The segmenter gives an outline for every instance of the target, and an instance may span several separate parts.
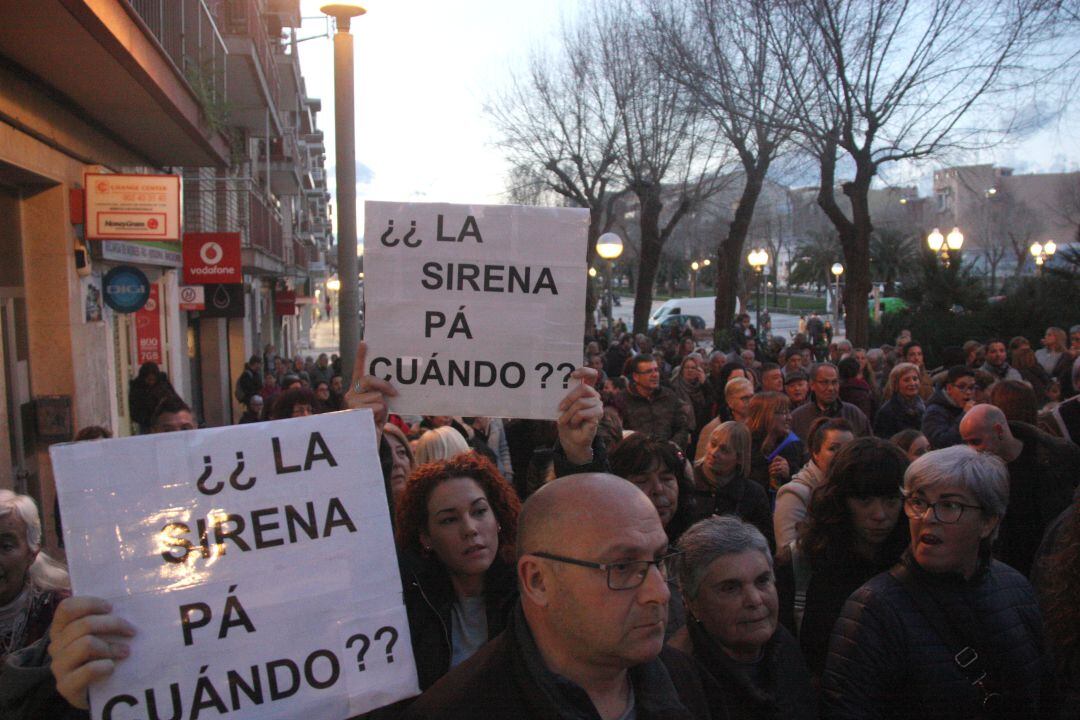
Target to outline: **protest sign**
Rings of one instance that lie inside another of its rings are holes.
[[[367,373],[393,382],[399,394],[389,402],[394,411],[407,414],[466,415],[550,419],[558,417],[557,406],[569,386],[571,372],[581,364],[581,348],[584,331],[588,213],[587,209],[372,202],[365,203],[365,340],[368,346]]]
[[[159,717],[344,719],[419,692],[371,413],[365,410],[229,427],[52,446],[50,451],[57,481],[74,592],[108,599],[116,613],[137,627],[129,657],[119,662],[113,676],[90,687],[93,719]]]

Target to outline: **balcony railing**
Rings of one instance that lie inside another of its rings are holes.
[[[267,82],[271,98],[275,108],[280,107],[281,85],[280,75],[274,57],[269,36],[264,25],[257,0],[226,0],[221,7],[222,29],[225,34],[249,37],[253,41],[255,52]]]
[[[225,70],[226,48],[212,15],[203,0],[125,0],[188,82],[209,117],[224,107],[226,99]]]
[[[285,262],[283,222],[280,210],[260,186],[249,178],[223,177],[200,180],[192,177],[184,182],[184,209],[186,230],[194,232],[240,232],[243,248],[257,248],[280,262]]]

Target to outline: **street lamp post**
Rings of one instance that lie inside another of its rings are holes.
[[[320,6],[321,12],[336,19],[336,32],[334,36],[334,79],[335,125],[338,266],[341,290],[338,301],[338,315],[340,327],[340,355],[343,378],[352,378],[353,364],[359,341],[359,293],[357,249],[356,205],[354,64],[353,38],[350,32],[350,19],[364,14],[366,10],[356,2],[336,2]]]
[[[605,288],[607,331],[609,342],[613,339],[613,324],[612,309],[613,301],[611,285],[614,261],[623,253],[623,243],[619,235],[613,232],[603,233],[598,239],[595,246],[597,253],[602,259],[607,260],[605,278]]]
[[[1036,241],[1030,247],[1030,251],[1035,260],[1037,274],[1042,274],[1044,264],[1053,257],[1056,251],[1056,243],[1052,240],[1048,240],[1044,245]]]
[[[831,271],[835,278],[834,305],[834,320],[835,330],[839,330],[840,324],[840,278],[844,271],[844,267],[841,263],[837,262],[831,266]]]
[[[955,254],[961,250],[964,240],[964,236],[958,228],[954,227],[947,236],[943,236],[938,228],[934,228],[931,233],[927,236],[927,243],[929,247],[941,260],[946,268],[950,267],[951,263],[950,251]]]
[[[698,261],[693,261],[690,266],[691,268],[691,298],[696,297],[697,274],[701,266]]]
[[[769,261],[769,257],[768,252],[764,249],[755,249],[750,252],[747,257],[748,262],[755,272],[757,288],[756,317],[756,326],[760,332],[761,316],[762,294],[762,277],[764,269]]]

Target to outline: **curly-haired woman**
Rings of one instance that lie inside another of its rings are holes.
[[[514,565],[514,542],[520,503],[512,487],[500,476],[491,462],[472,451],[446,460],[419,465],[409,479],[396,510],[396,538],[401,560],[405,602],[421,691],[427,688],[503,629],[517,595]]]
[[[789,565],[777,569],[783,598],[781,620],[797,631],[807,664],[816,676],[823,671],[830,633],[847,597],[870,578],[896,564],[908,542],[908,525],[902,510],[901,486],[908,461],[903,452],[890,442],[876,438],[858,438],[840,449],[832,459],[824,481],[812,494],[806,529],[799,539]]]

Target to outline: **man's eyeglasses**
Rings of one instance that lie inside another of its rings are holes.
[[[659,368],[655,366],[651,368],[647,368],[643,370],[635,370],[633,374],[642,375],[657,374],[660,372]]]
[[[976,387],[976,383],[957,383],[952,386],[961,392],[973,392]]]
[[[959,522],[965,508],[981,510],[980,506],[961,503],[953,500],[941,500],[931,503],[920,497],[907,497],[904,501],[905,514],[912,519],[920,519],[924,517],[927,509],[932,509],[936,519],[943,524],[953,524]]]
[[[572,558],[544,552],[534,552],[528,554],[538,557],[559,562],[605,571],[607,575],[607,586],[613,590],[628,590],[637,588],[643,584],[647,576],[650,567],[655,566],[664,580],[668,578],[667,562],[679,553],[671,553],[654,560],[641,560],[610,563],[599,563]]]

